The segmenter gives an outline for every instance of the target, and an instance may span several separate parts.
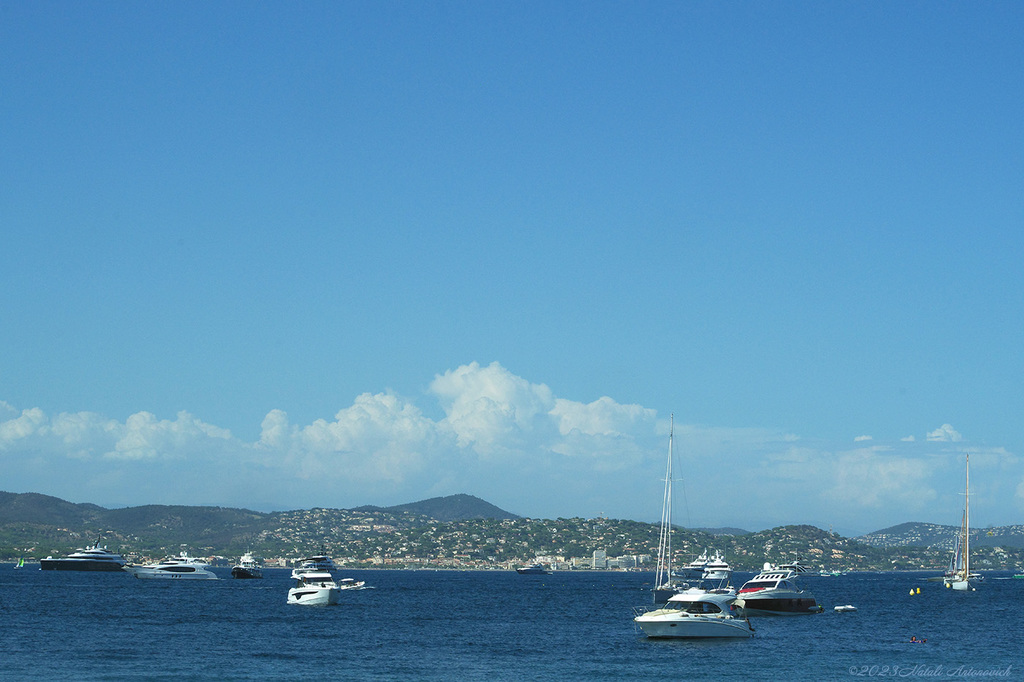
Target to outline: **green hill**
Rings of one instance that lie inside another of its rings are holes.
[[[444,522],[474,519],[493,519],[497,520],[516,519],[521,517],[505,511],[477,497],[465,494],[457,494],[449,496],[432,498],[422,501],[389,507],[363,506],[352,509],[353,512],[373,511],[394,514],[409,513],[426,516]]]

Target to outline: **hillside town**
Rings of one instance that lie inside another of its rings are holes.
[[[267,514],[221,508],[149,507],[132,514],[120,509],[116,517],[99,514],[72,524],[73,516],[54,526],[0,519],[0,560],[58,555],[98,540],[136,563],[186,551],[226,565],[248,550],[262,557],[268,566],[291,566],[322,548],[346,568],[505,570],[537,562],[556,570],[651,570],[658,543],[658,528],[655,524],[608,518],[475,518],[441,521],[421,513],[383,509],[353,510],[319,508]],[[687,563],[703,552],[720,552],[735,570],[756,571],[766,562],[781,563],[798,559],[821,571],[941,570],[947,562],[953,527],[930,526],[926,531],[931,544],[911,544],[923,532],[911,523],[901,533],[892,533],[883,545],[881,537],[849,538],[810,525],[786,526],[750,533],[719,534],[678,527],[673,544],[676,562]],[[977,542],[971,562],[981,570],[1016,570],[1024,564],[1023,547]],[[895,544],[897,537],[911,538],[903,544]]]

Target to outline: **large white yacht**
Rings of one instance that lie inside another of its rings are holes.
[[[802,615],[822,612],[822,607],[817,604],[813,594],[798,587],[795,580],[797,574],[791,569],[774,568],[770,563],[765,563],[762,571],[740,587],[735,604],[744,615]]]
[[[307,573],[330,572],[338,569],[332,559],[328,556],[323,548],[321,548],[321,554],[311,556],[303,560],[299,567],[293,568],[291,577],[294,579],[300,579],[301,575]]]
[[[697,557],[681,568],[676,574],[676,576],[685,580],[698,580],[702,579],[706,570],[709,559],[707,553],[707,549]]]
[[[98,540],[95,546],[79,549],[67,556],[55,559],[51,555],[40,561],[40,570],[98,571],[120,571],[127,562],[118,554],[108,551],[106,547],[100,547]]]
[[[702,580],[709,581],[727,581],[731,578],[732,570],[719,551],[716,551],[713,557],[707,560],[703,570]]]
[[[189,556],[184,552],[176,557],[169,557],[158,562],[141,566],[127,565],[122,567],[137,578],[144,579],[218,579],[215,573],[209,570],[209,564],[199,559]]]
[[[735,594],[712,592],[694,588],[673,595],[664,606],[637,615],[633,620],[649,638],[744,638],[753,636],[754,630],[747,619],[739,615],[734,606]]]

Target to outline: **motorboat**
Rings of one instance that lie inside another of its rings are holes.
[[[546,569],[541,563],[536,563],[525,567],[516,568],[517,573],[525,575],[543,575],[550,574],[550,571]]]
[[[762,571],[740,587],[735,604],[744,615],[801,615],[819,613],[823,610],[810,592],[799,588],[795,581],[796,575],[792,570],[773,567],[766,562]]]
[[[371,589],[371,586],[367,586],[364,581],[357,581],[352,578],[343,578],[339,581],[337,581],[337,585],[340,590],[354,590]]]
[[[731,577],[732,569],[724,559],[720,552],[716,551],[713,557],[707,560],[701,579],[707,581],[728,581]]]
[[[664,605],[637,615],[633,620],[649,638],[738,638],[753,637],[754,631],[747,618],[739,614],[734,605],[735,594],[721,593],[692,588],[671,596]]]
[[[240,559],[238,564],[232,567],[231,574],[233,578],[240,579],[259,579],[263,577],[263,573],[262,568],[251,552],[246,552]]]
[[[335,605],[339,603],[341,589],[328,571],[309,570],[298,574],[296,578],[296,585],[288,590],[287,604],[295,604],[317,606]]]
[[[811,567],[802,562],[801,558],[796,558],[791,562],[779,565],[776,568],[780,570],[791,570],[795,576],[820,576],[820,572],[816,571]]]
[[[202,560],[188,555],[184,552],[175,557],[169,557],[158,562],[141,566],[127,565],[122,569],[141,579],[188,579],[195,580],[200,579],[215,580],[219,578],[209,568],[209,564]]]
[[[95,545],[77,550],[66,557],[56,558],[50,556],[40,561],[40,570],[94,571],[101,571],[120,572],[127,562],[118,554],[108,551],[106,547],[100,547],[98,540]]]
[[[327,555],[323,547],[320,554],[309,557],[303,560],[299,567],[293,568],[291,577],[297,580],[302,574],[309,573],[318,573],[335,571],[337,568],[330,556]]]
[[[855,606],[847,604],[848,605],[840,605],[834,606],[834,611],[838,613],[852,612],[856,612],[858,610]]]

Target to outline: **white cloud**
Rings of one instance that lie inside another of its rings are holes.
[[[927,440],[933,442],[958,442],[962,440],[962,436],[949,424],[943,424],[941,427],[927,434]]]
[[[5,485],[81,500],[138,504],[151,502],[248,506],[254,498],[273,508],[397,503],[457,492],[473,493],[518,513],[588,514],[600,511],[653,521],[659,513],[668,427],[667,415],[605,396],[586,403],[556,396],[547,385],[527,381],[495,362],[485,366],[473,362],[435,376],[421,400],[433,411],[439,406],[443,416],[432,420],[413,400],[389,392],[361,394],[332,417],[295,425],[280,408],[266,413],[256,442],[247,442],[184,411],[169,420],[141,411],[122,422],[89,412],[63,413],[49,417],[36,407],[20,411],[0,401],[0,453],[5,463]],[[946,522],[925,512],[961,490],[962,463],[934,456],[935,443],[963,440],[948,423],[919,443],[912,437],[877,445],[869,435],[858,436],[855,450],[807,440],[781,430],[700,426],[677,420],[675,443],[684,492],[691,497],[694,525],[747,525],[755,528],[784,523],[837,521],[836,503],[842,503],[841,517],[875,530],[880,516],[894,523],[914,517]],[[979,483],[986,467],[1007,472],[991,486],[992,509],[998,501],[1024,508],[1024,483],[1019,483],[1017,458],[1001,449],[971,449],[979,454]]]
[[[916,440],[915,436],[914,435],[910,435],[900,439],[902,443],[903,442],[915,442]]]
[[[441,426],[453,433],[459,446],[471,448],[483,457],[515,456],[533,438],[547,439],[546,430],[552,426],[549,413],[556,403],[549,388],[542,384],[533,384],[511,373],[495,361],[483,369],[475,362],[435,377],[430,387],[432,394],[437,397],[446,414]]]
[[[828,497],[841,502],[863,508],[875,508],[896,507],[908,510],[918,510],[936,498],[938,493],[930,485],[931,473],[925,461],[898,455],[886,449],[862,448],[839,454],[834,461],[830,474],[832,484],[828,491]]]
[[[550,412],[557,420],[559,434],[566,435],[574,432],[594,436],[617,436],[636,432],[638,424],[645,424],[648,428],[652,426],[656,415],[656,411],[636,405],[622,405],[607,397],[601,397],[596,401],[586,404],[558,398]]]
[[[151,412],[141,412],[131,415],[123,425],[112,426],[108,424],[106,434],[115,434],[117,438],[112,450],[103,455],[108,458],[133,460],[167,458],[187,458],[190,452],[205,452],[210,440],[228,441],[232,439],[230,431],[203,422],[183,410],[174,421],[157,419]]]
[[[390,393],[376,394],[365,393],[357,397],[353,405],[338,412],[333,421],[317,420],[307,426],[293,430],[288,448],[288,460],[299,462],[299,474],[304,477],[322,476],[379,482],[400,483],[423,468],[425,457],[436,452],[437,432],[435,424],[421,414],[419,409]],[[269,441],[271,436],[260,440]]]
[[[19,416],[0,423],[0,448],[8,447],[17,442],[41,433],[46,429],[46,417],[40,408],[24,409]]]

